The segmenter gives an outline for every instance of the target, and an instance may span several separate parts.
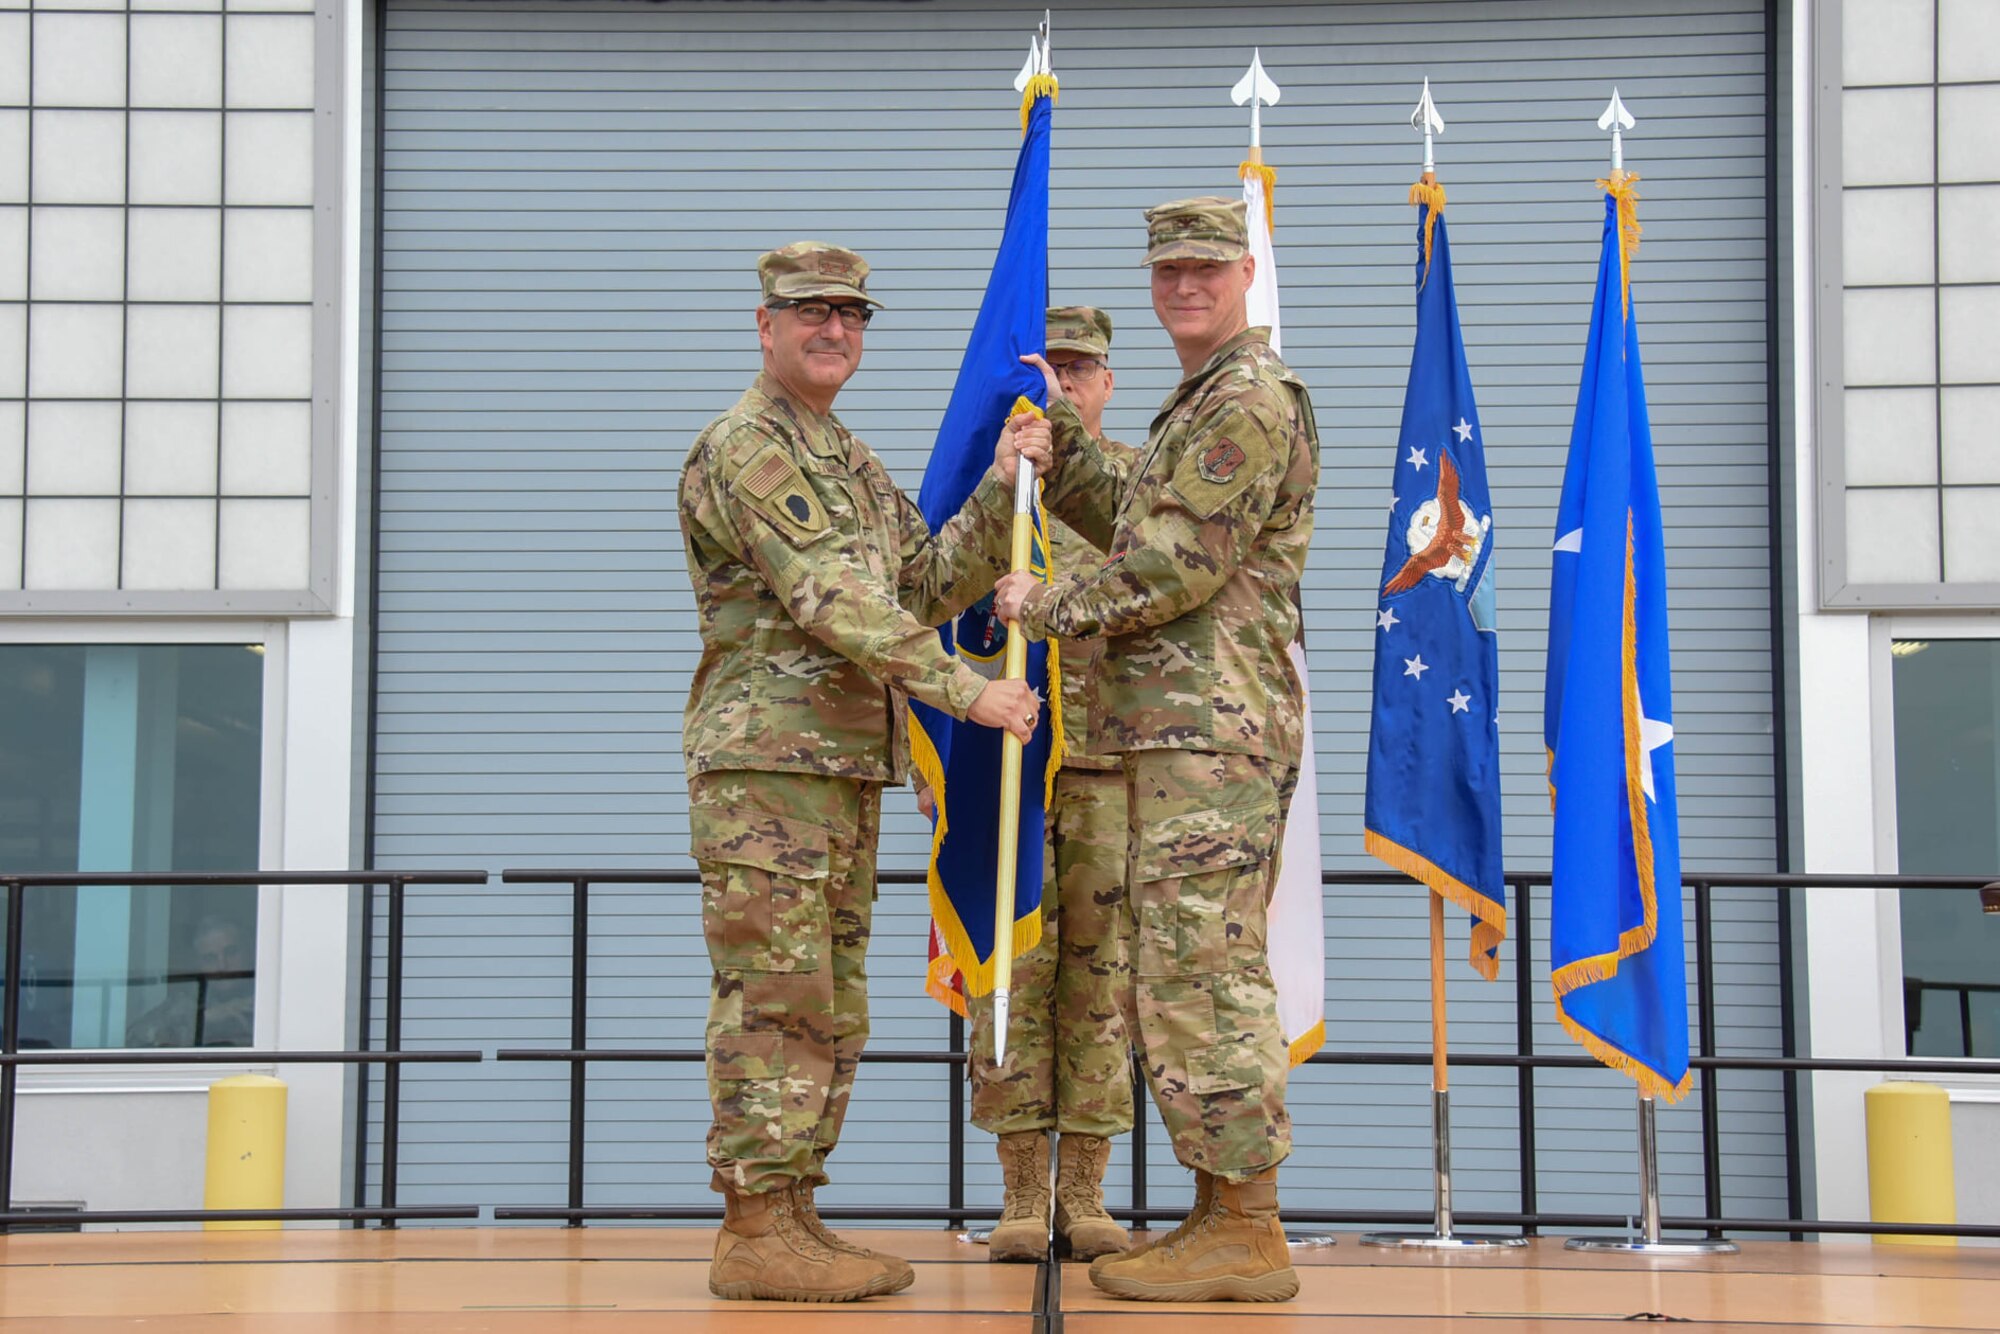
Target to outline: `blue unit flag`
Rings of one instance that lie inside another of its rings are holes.
[[[1394,497],[1376,615],[1373,697],[1364,818],[1367,850],[1473,914],[1470,962],[1489,981],[1497,975],[1497,950],[1507,926],[1501,841],[1497,639],[1494,604],[1492,519],[1481,432],[1456,309],[1441,189],[1421,186],[1416,285],[1417,326],[1395,463]]]
[[[1638,238],[1630,176],[1616,173],[1609,181],[1598,280],[1554,542],[1545,713],[1554,832],[1551,964],[1557,1013],[1566,1030],[1597,1059],[1634,1077],[1643,1094],[1678,1099],[1690,1086],[1664,542],[1639,343],[1630,304],[1629,263]]]
[[[1001,243],[919,494],[919,509],[934,532],[958,512],[991,464],[994,443],[1019,398],[1045,407],[1043,377],[1019,357],[1044,350],[1047,303],[1048,182],[1053,80],[1031,87]],[[952,973],[975,996],[991,989],[995,937],[996,871],[1003,731],[973,724],[912,701],[912,758],[936,799],[929,885],[936,940],[944,953],[931,960],[927,990],[949,1005]],[[1027,679],[1051,705],[1023,754],[1013,949],[1018,955],[1040,940],[1044,826],[1048,785],[1060,758],[1059,691],[1051,687],[1055,666],[1050,643],[1030,644]],[[1003,674],[1007,624],[993,616],[990,593],[939,631],[946,649],[993,679]],[[1047,558],[1038,508],[1033,569],[1046,580]]]

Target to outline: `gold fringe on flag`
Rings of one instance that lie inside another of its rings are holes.
[[[1059,101],[1059,90],[1057,78],[1051,74],[1036,74],[1031,76],[1024,90],[1020,110],[1020,119],[1023,136],[1027,133],[1032,106],[1039,97],[1047,96],[1053,103]]]
[[[1427,282],[1431,260],[1434,227],[1446,204],[1446,193],[1430,171],[1426,171],[1422,179],[1410,188],[1409,201],[1412,206],[1427,206],[1428,210],[1424,217],[1423,247],[1424,273],[1419,285],[1419,292]]]
[[[1623,312],[1629,318],[1630,259],[1638,246],[1642,229],[1636,217],[1636,203],[1639,197],[1633,187],[1640,178],[1638,173],[1615,170],[1606,178],[1598,178],[1596,185],[1617,200]]]
[[[1557,1018],[1571,1037],[1601,1062],[1634,1078],[1642,1094],[1675,1103],[1692,1088],[1692,1069],[1673,1082],[1639,1058],[1586,1029],[1567,1013],[1563,998],[1578,988],[1614,978],[1623,960],[1652,946],[1658,931],[1658,888],[1654,879],[1654,854],[1639,767],[1648,762],[1642,741],[1637,671],[1636,589],[1633,523],[1628,509],[1622,641],[1622,712],[1626,789],[1632,829],[1632,846],[1642,905],[1642,921],[1622,931],[1614,951],[1574,961],[1552,972]]]
[[[1487,981],[1496,980],[1498,973],[1498,960],[1491,955],[1506,939],[1507,915],[1504,907],[1460,881],[1422,855],[1404,847],[1370,829],[1364,829],[1364,845],[1366,851],[1417,881],[1474,916],[1469,946],[1469,963]]]
[[[1262,181],[1266,208],[1267,233],[1274,236],[1275,226],[1274,219],[1275,169],[1263,162],[1260,149],[1252,148],[1250,157],[1239,165],[1239,178],[1245,180],[1254,175]]]

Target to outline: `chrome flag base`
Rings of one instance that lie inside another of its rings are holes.
[[[1655,1101],[1643,1093],[1639,1095],[1638,1114],[1640,1170],[1642,1191],[1641,1237],[1611,1238],[1589,1237],[1572,1238],[1565,1243],[1565,1249],[1584,1252],[1613,1252],[1676,1256],[1723,1255],[1739,1253],[1736,1243],[1717,1238],[1661,1240]]]
[[[1432,1233],[1398,1232],[1370,1232],[1361,1237],[1361,1244],[1369,1246],[1447,1251],[1476,1251],[1527,1246],[1528,1242],[1525,1236],[1460,1235],[1454,1232],[1452,1223],[1449,1112],[1449,1091],[1444,1089],[1433,1089],[1435,1225]]]

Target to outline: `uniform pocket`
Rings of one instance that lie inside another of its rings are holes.
[[[773,1032],[717,1034],[712,1044],[713,1068],[716,1080],[727,1082],[776,1080],[785,1075],[784,1035]]]
[[[690,809],[691,849],[702,871],[704,933],[715,968],[763,972],[815,971],[821,966],[828,932],[828,912],[824,892],[829,866],[829,837],[824,827],[744,807],[696,807]]]
[[[1261,1087],[1262,1075],[1255,1047],[1245,1042],[1224,1042],[1190,1050],[1187,1056],[1189,1091],[1198,1096],[1207,1096]]]
[[[731,1160],[753,1160],[770,1156],[772,1146],[783,1138],[785,1088],[787,1076],[784,1035],[770,1032],[715,1034],[710,1044],[709,1091],[716,1118],[711,1134],[711,1151]]]
[[[1240,807],[1193,812],[1142,825],[1137,842],[1133,872],[1138,972],[1154,976],[1208,974],[1254,962],[1264,951],[1264,900],[1278,820],[1275,800]]]
[[[1234,808],[1197,811],[1149,822],[1141,826],[1132,878],[1138,882],[1193,876],[1262,861],[1271,855],[1278,816],[1277,803],[1273,800]]]

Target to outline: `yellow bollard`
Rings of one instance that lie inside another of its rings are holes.
[[[1949,1097],[1944,1089],[1924,1082],[1886,1082],[1865,1091],[1871,1221],[1948,1224],[1957,1222]],[[1875,1235],[1877,1243],[1908,1245],[1958,1245],[1958,1238]]]
[[[283,1207],[287,1087],[281,1079],[247,1073],[215,1081],[209,1092],[204,1209],[274,1209]],[[207,1230],[251,1230],[280,1228],[276,1220],[206,1221]]]

